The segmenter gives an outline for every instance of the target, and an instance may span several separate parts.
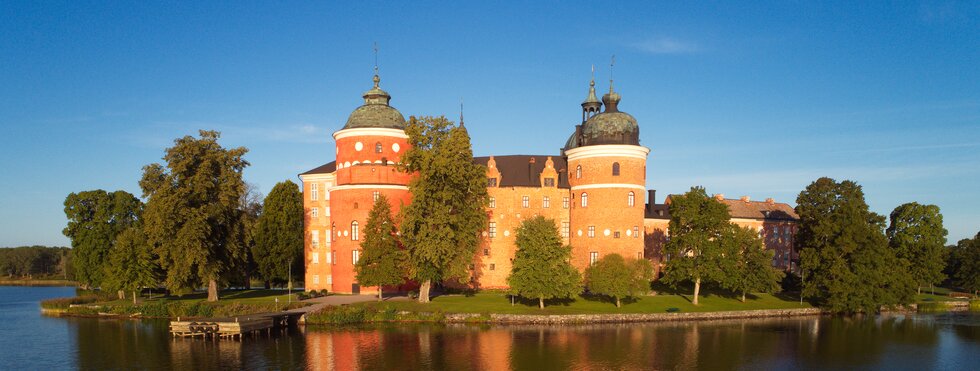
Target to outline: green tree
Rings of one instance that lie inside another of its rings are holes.
[[[907,263],[897,258],[894,250],[889,248],[884,232],[884,217],[869,211],[861,187],[855,182],[846,180],[839,183],[832,179],[824,177],[813,182],[802,191],[797,199],[796,211],[800,218],[799,227],[795,242],[800,255],[800,265],[803,277],[803,295],[814,300],[818,304],[834,312],[861,312],[870,313],[877,312],[882,305],[890,306],[912,302],[914,294],[913,283],[908,274],[909,270]]]
[[[143,191],[143,197],[148,199],[143,218],[144,231],[166,275],[165,286],[172,291],[183,291],[207,284],[209,301],[218,301],[218,282],[227,279],[246,257],[244,238],[243,212],[240,207],[240,201],[246,190],[241,171],[250,164],[242,158],[247,151],[244,147],[225,149],[218,142],[219,132],[201,130],[199,139],[189,136],[176,139],[174,146],[167,149],[164,158],[166,165],[154,164],[145,166],[140,185]]]
[[[107,263],[104,268],[106,277],[104,287],[108,289],[132,293],[133,305],[137,304],[137,294],[144,287],[149,287],[157,283],[157,269],[155,258],[151,251],[150,246],[146,244],[146,238],[139,226],[133,226],[120,233],[108,257]]]
[[[729,229],[721,236],[721,243],[726,255],[733,260],[729,266],[730,270],[726,275],[727,279],[722,285],[728,289],[741,294],[741,301],[745,302],[747,292],[764,292],[768,293],[775,292],[780,286],[784,273],[772,266],[774,251],[765,249],[762,241],[756,232],[749,228],[745,228],[731,223]]]
[[[261,275],[267,282],[284,283],[291,279],[288,273],[292,272],[294,277],[302,277],[303,268],[304,236],[303,222],[304,214],[302,195],[298,186],[289,179],[276,184],[264,200],[262,215],[258,218],[255,230],[255,246],[252,253]]]
[[[116,191],[111,193],[101,190],[94,190],[69,194],[64,202],[64,210],[69,223],[62,233],[71,240],[72,248],[71,255],[75,276],[83,288],[100,286],[103,282],[104,265],[118,235],[138,221],[143,206],[139,199],[126,191]]]
[[[382,288],[386,285],[397,285],[404,282],[406,273],[404,267],[406,259],[405,252],[401,247],[397,237],[397,230],[389,202],[384,195],[380,195],[369,214],[364,233],[364,240],[360,245],[362,252],[355,266],[358,282],[365,286],[378,286],[378,301],[383,300]]]
[[[486,185],[486,168],[473,163],[472,150],[469,135],[463,127],[458,127],[443,117],[411,117],[406,129],[411,147],[405,154],[402,170],[416,174],[408,185],[413,198],[409,205],[402,209],[402,240],[409,252],[409,276],[420,282],[419,302],[428,303],[432,283],[447,280],[462,280],[468,276],[467,266],[472,259],[480,242],[479,233],[486,228],[488,217],[485,210],[488,200]]]
[[[720,239],[729,225],[730,214],[726,205],[708,196],[704,188],[694,187],[684,195],[671,197],[670,210],[671,217],[668,230],[669,239],[665,247],[668,259],[664,269],[664,282],[675,285],[688,280],[694,282],[693,304],[698,305],[701,284],[705,282],[723,283],[726,279],[726,273],[730,271],[731,259],[726,259]]]
[[[970,291],[976,295],[980,290],[980,232],[972,239],[966,239],[960,240],[956,246],[952,247],[950,259],[953,267],[952,274],[952,283],[957,286]]]
[[[585,280],[586,286],[591,293],[607,296],[613,298],[617,307],[621,307],[621,299],[627,297],[634,297],[644,294],[649,291],[653,270],[651,263],[644,259],[632,259],[628,261],[618,254],[609,254],[600,259],[596,263],[585,270]]]
[[[506,280],[514,294],[525,298],[538,299],[540,309],[544,308],[546,299],[571,297],[581,292],[581,275],[570,263],[571,247],[563,245],[558,229],[553,220],[538,216],[524,221],[517,231],[515,243],[517,247],[515,254],[511,273]]]
[[[920,293],[922,286],[940,283],[944,280],[943,270],[945,266],[944,254],[947,231],[943,226],[943,218],[937,205],[922,205],[914,202],[901,205],[894,209],[890,215],[890,225],[886,231],[889,241],[889,245],[896,253],[899,258],[905,260],[909,267],[909,273]]]

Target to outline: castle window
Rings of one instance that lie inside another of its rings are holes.
[[[550,197],[546,196],[543,197],[542,207],[545,208],[550,208]]]
[[[325,255],[327,265],[328,264],[332,264],[332,257],[334,253],[332,252],[327,252],[323,255]]]
[[[488,187],[497,187],[497,178],[488,178]]]
[[[317,183],[313,183],[312,182],[311,187],[310,199],[314,201],[318,200],[318,185]]]
[[[522,207],[525,208],[529,208],[529,196],[523,196],[522,199]]]
[[[639,228],[638,226],[634,226],[633,229],[633,237],[635,238],[639,238],[640,235]]]
[[[483,249],[483,255],[485,256],[489,256],[489,249],[485,249],[487,248]]]
[[[620,235],[620,231],[615,231],[614,234],[614,238],[620,238],[621,234]]]
[[[568,209],[570,205],[570,202],[569,197],[563,197],[563,207],[564,209]]]
[[[580,179],[582,176],[582,170],[581,165],[578,165],[576,168],[576,179]]]
[[[569,222],[565,221],[562,222],[562,227],[561,234],[563,238],[568,238],[570,233],[570,226]]]
[[[311,218],[317,218],[318,216],[318,209],[317,207],[313,207],[312,209],[311,207],[311,214],[310,212]]]
[[[358,209],[359,207],[359,205],[356,201],[353,205],[353,209]]]
[[[489,207],[491,208],[495,208],[496,206],[495,197],[489,197]]]
[[[490,238],[495,238],[496,236],[496,222],[491,221],[490,223],[489,221],[488,233]]]
[[[637,258],[638,260],[643,259],[643,252],[637,252]]]
[[[594,251],[590,252],[590,265],[594,265],[597,263],[598,259],[598,252]]]
[[[620,174],[620,165],[618,162],[614,162],[612,166],[612,175],[615,176],[619,176]]]
[[[356,221],[352,221],[351,226],[351,239],[355,241],[360,239],[359,238],[359,229],[358,222]]]
[[[314,248],[318,247],[318,245],[319,235],[318,230],[314,230],[312,231],[311,232],[311,244],[312,248]]]
[[[489,266],[489,270],[491,271],[495,270],[495,264],[491,263]]]
[[[555,183],[555,179],[553,178],[545,178],[544,181],[544,186],[547,187],[554,187]]]
[[[383,149],[382,143],[378,142],[377,142],[375,146],[375,152],[378,153],[382,153]]]
[[[588,203],[588,194],[584,192],[581,195],[581,206],[583,207],[587,207]]]
[[[595,226],[589,226],[588,229],[588,237],[590,238],[594,238],[595,236]]]
[[[378,191],[374,191],[373,194],[373,201],[377,202],[380,196],[380,192]]]
[[[358,250],[353,250],[352,253],[352,264],[356,265],[359,259],[360,253],[360,251]]]
[[[329,261],[332,260],[334,265],[337,264],[336,261],[336,255],[335,257],[336,252],[330,252],[331,258],[327,260]],[[332,283],[332,282],[328,275],[328,283]]]
[[[319,264],[319,254],[317,253],[312,253],[312,263],[315,264]]]
[[[314,284],[319,284],[319,275],[314,275],[313,278]]]
[[[628,205],[629,207],[633,207],[635,203],[635,195],[632,191],[628,193]]]

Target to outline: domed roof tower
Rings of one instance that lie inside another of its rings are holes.
[[[618,105],[621,100],[621,96],[613,90],[612,83],[610,81],[610,91],[602,97],[602,102],[605,107],[604,112],[594,115],[583,124],[580,146],[610,144],[639,145],[639,128],[636,120],[632,115],[618,110]]]
[[[388,93],[379,87],[380,78],[376,73],[373,78],[374,86],[363,94],[364,104],[353,111],[350,115],[343,129],[362,128],[386,128],[403,130],[406,125],[405,117],[396,109],[388,104],[392,98]]]

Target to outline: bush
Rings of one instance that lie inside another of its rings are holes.
[[[940,312],[945,312],[949,310],[949,308],[945,302],[925,302],[917,304],[917,311],[925,313]]]
[[[677,313],[681,311],[680,309],[675,307],[670,307],[672,308],[667,308],[666,311],[668,313]]]
[[[329,295],[329,291],[326,289],[321,289],[319,293],[322,296],[327,296]]]
[[[55,298],[41,301],[40,306],[45,309],[68,309],[71,305],[84,304],[88,304],[96,302],[98,299],[97,295],[89,294],[88,295],[66,298]]]
[[[84,307],[74,307],[68,308],[67,313],[74,315],[85,316],[97,316],[101,312],[105,312],[105,308],[97,306],[93,307],[86,306]]]
[[[330,306],[319,311],[312,313],[307,316],[307,323],[314,324],[322,324],[341,325],[356,324],[365,322],[367,312],[365,307],[361,306]]]

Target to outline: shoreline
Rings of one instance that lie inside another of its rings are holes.
[[[0,280],[0,286],[16,286],[39,287],[76,287],[78,286],[77,282],[68,280]]]

